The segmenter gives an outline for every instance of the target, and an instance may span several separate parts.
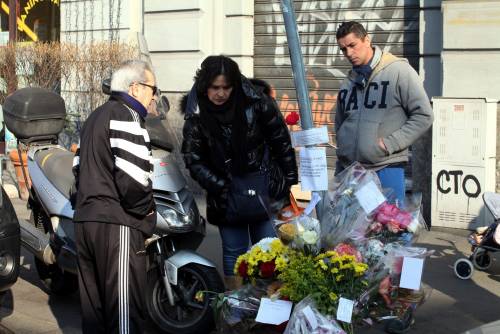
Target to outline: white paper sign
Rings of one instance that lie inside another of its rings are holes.
[[[339,304],[337,310],[337,319],[344,322],[349,323],[351,322],[352,314],[354,305],[354,301],[347,299],[341,297],[339,300]]]
[[[363,209],[368,214],[370,213],[386,200],[384,196],[373,181],[370,181],[364,186],[355,193],[355,195]]]
[[[292,147],[302,147],[328,143],[329,139],[327,128],[326,126],[322,126],[324,127],[313,128],[306,130],[296,131],[292,131],[291,133]]]
[[[424,259],[408,257],[405,257],[404,256],[400,282],[400,287],[415,290],[421,289],[420,288],[421,281],[423,269]]]
[[[326,149],[323,147],[318,147],[306,148],[308,147],[300,149],[300,159],[299,163],[300,169],[300,173],[301,189],[304,191],[320,191],[328,189],[328,179],[326,155]]]
[[[317,320],[310,306],[306,306],[302,311],[307,321],[311,327],[311,330],[315,330],[318,326]]]
[[[312,197],[309,203],[305,209],[304,210],[304,214],[306,215],[310,215],[312,211],[315,207],[317,203],[321,200],[321,196],[318,193],[314,192],[312,193]]]
[[[261,298],[260,306],[257,314],[256,321],[262,323],[277,325],[289,320],[292,308],[293,303],[291,301],[279,300],[272,301],[271,299],[267,298]]]

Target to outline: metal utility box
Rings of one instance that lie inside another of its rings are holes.
[[[482,98],[455,98],[437,97],[432,99],[435,119],[433,126],[432,165],[432,225],[465,229],[472,229],[490,224],[490,218],[485,209],[482,198],[483,193],[487,191],[495,192],[496,178],[497,114],[500,107],[497,100]]]

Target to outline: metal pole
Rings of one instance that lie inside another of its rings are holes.
[[[283,15],[288,44],[292,67],[293,76],[297,94],[302,129],[306,130],[313,127],[311,107],[307,82],[298,33],[295,15],[292,2],[294,0],[281,0],[281,8]]]

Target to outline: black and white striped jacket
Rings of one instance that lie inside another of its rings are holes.
[[[80,136],[80,144],[74,158],[73,171],[75,175],[76,197],[74,221],[79,222],[92,221],[125,225],[142,231],[147,235],[152,234],[156,220],[156,214],[147,215],[156,210],[153,198],[151,175],[153,167],[149,136],[145,128],[145,122],[140,113],[146,110],[137,111],[139,105],[130,96],[122,94],[114,94],[107,102],[92,112],[84,124]]]

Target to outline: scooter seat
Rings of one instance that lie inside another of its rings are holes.
[[[37,152],[35,156],[35,161],[42,170],[44,174],[48,179],[65,197],[69,199],[70,191],[74,181],[74,176],[72,172],[73,161],[74,153],[58,148],[46,150]]]

